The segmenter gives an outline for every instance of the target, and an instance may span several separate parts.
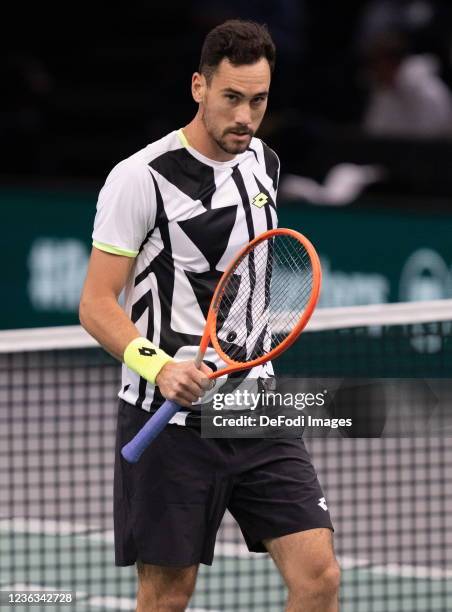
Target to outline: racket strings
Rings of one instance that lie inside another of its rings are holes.
[[[230,359],[241,363],[264,356],[279,345],[290,333],[299,321],[310,299],[313,283],[312,265],[309,254],[302,243],[291,235],[277,235],[259,243],[239,261],[225,284],[222,294],[216,306],[217,316],[216,334],[221,348]]]

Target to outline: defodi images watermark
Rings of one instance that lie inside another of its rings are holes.
[[[452,417],[450,407],[452,400],[452,385],[450,379],[284,379],[276,381],[272,379],[268,381],[257,380],[231,381],[217,387],[207,403],[201,406],[201,433],[203,437],[262,437],[323,437],[332,435],[345,437],[422,436],[431,434],[452,435]]]
[[[213,427],[268,427],[302,428],[308,426],[339,428],[352,425],[352,419],[315,417],[311,414],[299,414],[307,408],[324,407],[326,403],[327,389],[316,393],[308,392],[285,393],[262,390],[253,392],[245,388],[226,393],[215,393],[211,408],[219,413],[225,411],[229,414],[217,414],[212,417]],[[284,412],[275,416],[266,413],[268,408],[273,409],[278,408]],[[244,413],[245,414],[231,414],[231,408]],[[289,412],[283,409],[293,409],[294,412]]]

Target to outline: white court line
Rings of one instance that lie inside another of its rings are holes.
[[[12,531],[16,533],[31,534],[57,535],[62,536],[76,534],[85,534],[95,529],[99,530],[99,527],[95,527],[88,525],[69,522],[36,518],[16,517],[12,519],[0,519],[0,531]]]
[[[99,526],[35,518],[18,517],[11,519],[0,519],[0,531],[5,532],[13,531],[15,533],[58,536],[75,535],[97,542],[114,543],[114,534],[113,530],[105,531],[102,532]],[[262,558],[262,553],[255,553],[249,552],[246,546],[242,543],[228,542],[218,542],[215,549],[215,554],[220,556],[246,558]]]
[[[351,570],[351,569],[367,567],[371,564],[370,560],[362,558],[363,559],[346,556],[337,556],[338,562],[342,570]]]
[[[411,578],[435,580],[449,579],[452,578],[452,569],[444,569],[435,567],[423,566],[414,566],[395,564],[391,564],[376,566],[369,568],[372,573],[407,578]]]
[[[114,543],[114,530],[104,531],[100,531],[96,532],[86,534],[82,534],[82,538],[83,537],[92,541],[105,543],[113,545]]]
[[[110,596],[108,597],[93,597],[82,603],[90,607],[117,610],[136,610],[136,600],[131,598],[119,598]],[[218,610],[199,608],[188,608],[186,612],[220,612]]]
[[[17,517],[12,519],[0,519],[0,532],[12,531],[16,533],[29,534],[42,534],[56,536],[74,535],[96,541],[114,544],[114,531],[101,532],[99,526],[36,518],[30,519],[23,517]],[[373,573],[395,577],[440,580],[452,578],[452,569],[446,568],[391,563],[383,565],[372,565],[371,559],[357,558],[346,556],[339,556],[339,562],[343,570],[349,570],[357,568],[364,569]],[[249,559],[266,557],[262,554],[249,552],[245,544],[232,542],[223,542],[219,541],[215,548],[215,557]]]

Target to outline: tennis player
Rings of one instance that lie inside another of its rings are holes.
[[[93,235],[93,248],[80,306],[80,320],[89,333],[123,363],[119,405],[114,495],[115,549],[117,566],[138,565],[137,611],[184,611],[193,592],[199,564],[212,564],[216,534],[226,508],[235,516],[250,551],[269,552],[289,588],[287,612],[333,612],[337,610],[339,571],[333,550],[331,521],[325,499],[303,442],[295,439],[211,439],[200,437],[199,403],[211,384],[206,374],[222,365],[213,349],[209,349],[200,371],[193,364],[213,290],[230,259],[255,236],[277,225],[276,196],[279,173],[279,158],[266,144],[254,136],[265,114],[276,51],[266,27],[253,22],[230,20],[212,30],[204,40],[198,72],[193,75],[191,93],[199,108],[193,120],[124,160],[113,169],[99,195]],[[120,457],[120,448],[131,439],[167,397],[182,407],[137,464],[129,465]],[[246,372],[250,380],[265,379],[274,375],[270,363]],[[125,288],[125,303],[120,306],[118,297]]]

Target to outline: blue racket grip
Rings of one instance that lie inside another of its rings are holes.
[[[136,463],[139,459],[144,451],[150,444],[160,433],[165,427],[174,415],[180,410],[180,406],[171,400],[166,400],[156,412],[145,424],[129,443],[122,448],[121,453],[124,459],[130,463]]]

